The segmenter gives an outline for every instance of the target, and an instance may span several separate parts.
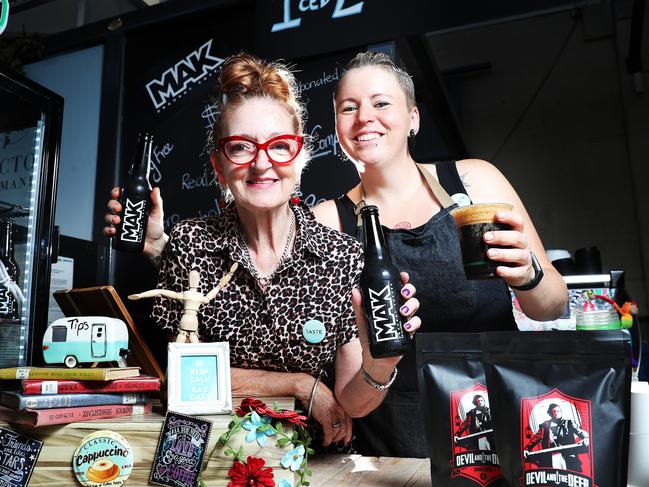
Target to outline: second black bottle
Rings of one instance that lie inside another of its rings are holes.
[[[403,329],[403,324],[406,320],[400,315],[400,291],[402,284],[399,272],[392,263],[380,223],[378,210],[377,206],[365,206],[361,211],[365,239],[364,264],[360,279],[370,352],[373,358],[379,358],[402,355],[410,348],[411,340],[409,336]]]
[[[119,201],[122,207],[122,212],[120,216],[120,222],[116,228],[116,232],[112,242],[112,248],[116,250],[139,253],[143,250],[146,237],[146,231],[150,207],[150,200],[151,186],[148,178],[149,174],[151,154],[153,143],[153,137],[147,133],[139,134],[137,150],[127,180],[121,189]]]

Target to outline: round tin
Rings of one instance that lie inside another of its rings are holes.
[[[133,452],[129,444],[120,434],[106,430],[101,430],[87,435],[82,441],[73,456],[72,465],[74,473],[78,481],[85,487],[103,486],[108,487],[119,487],[127,480],[131,473],[133,466]]]

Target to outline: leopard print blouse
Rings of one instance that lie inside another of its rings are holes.
[[[237,229],[239,221],[235,206],[231,205],[216,219],[189,219],[181,222],[173,228],[162,258],[157,287],[180,292],[188,287],[188,272],[194,268],[200,272],[200,291],[205,294],[215,287],[234,261],[240,264],[229,284],[209,303],[199,309],[199,334],[202,341],[229,341],[232,366],[284,372],[304,372],[316,377],[322,370],[322,378],[328,385],[332,383],[336,349],[357,337],[357,327],[351,302],[351,290],[357,284],[362,268],[362,247],[355,239],[319,224],[305,205],[291,206],[296,216],[297,230],[294,251],[279,267],[263,293],[245,263],[242,240]],[[157,297],[154,303],[153,315],[157,324],[171,335],[176,334],[183,309],[182,301]],[[326,330],[325,338],[318,344],[309,343],[303,336],[303,324],[312,319],[322,321]]]

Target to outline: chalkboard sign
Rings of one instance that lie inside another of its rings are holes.
[[[549,10],[574,5],[575,1],[561,0],[538,0],[487,2],[480,0],[401,0],[397,1],[391,0],[256,0],[255,51],[264,56],[295,58],[389,40],[412,34],[421,34],[521,15],[531,12]]]
[[[296,58],[394,39],[401,36],[426,32],[434,12],[434,3],[430,0],[402,0],[397,3],[391,0],[256,0],[255,50],[260,54],[271,57],[283,56],[295,59]]]

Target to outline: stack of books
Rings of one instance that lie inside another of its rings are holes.
[[[140,375],[138,367],[114,368],[99,368],[16,367],[0,369],[0,380],[21,380],[20,389],[0,392],[0,420],[13,423],[37,426],[59,424],[149,413],[151,409],[151,395],[155,395],[160,389],[160,378]]]

